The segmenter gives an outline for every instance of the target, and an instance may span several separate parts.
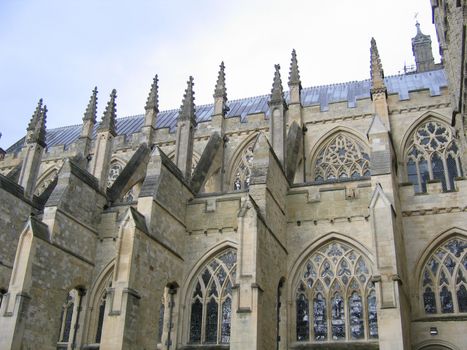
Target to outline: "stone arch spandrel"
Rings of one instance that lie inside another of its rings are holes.
[[[461,350],[460,348],[447,341],[443,340],[428,340],[414,345],[414,350]]]

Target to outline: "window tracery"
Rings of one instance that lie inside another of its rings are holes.
[[[73,338],[72,330],[74,329],[76,321],[76,316],[80,295],[80,293],[76,289],[72,289],[68,294],[62,308],[60,320],[61,320],[59,337],[57,345],[57,349],[68,349],[69,345],[73,341],[72,336]]]
[[[448,126],[433,119],[422,124],[415,130],[410,138],[409,145],[407,149],[407,168],[408,180],[414,184],[415,192],[426,192],[426,185],[429,180],[440,180],[444,190],[454,190],[454,178],[462,175],[459,148],[454,138],[452,129]]]
[[[314,180],[320,182],[330,180],[356,179],[363,177],[370,176],[370,159],[369,155],[362,144],[352,137],[344,132],[340,132],[318,150],[316,160],[314,166]]]
[[[316,342],[346,340],[366,340],[378,337],[376,294],[374,286],[370,279],[371,274],[368,262],[360,252],[346,244],[334,241],[318,249],[306,260],[302,269],[296,292],[296,335],[298,341],[312,341]]]
[[[467,240],[459,237],[455,237],[442,244],[428,259],[422,271],[422,276],[421,280],[422,288],[422,297],[423,307],[426,314],[464,313],[467,312],[467,283],[466,279],[467,273]]]
[[[233,249],[228,249],[212,259],[201,271],[197,277],[191,296],[191,309],[189,342],[201,344],[228,344],[230,341],[230,336],[232,305],[232,288],[235,279],[236,265],[236,251]]]
[[[250,185],[251,170],[253,159],[253,149],[256,141],[256,137],[245,146],[243,150],[239,156],[233,171],[233,178],[232,182],[233,190],[247,190]]]

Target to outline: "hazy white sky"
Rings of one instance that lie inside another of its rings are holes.
[[[284,87],[287,81],[291,49],[296,48],[303,86],[313,86],[369,78],[369,49],[371,36],[376,38],[386,76],[403,70],[404,63],[413,64],[410,38],[415,35],[415,18],[416,12],[423,32],[432,36],[435,60],[439,61],[438,49],[429,0],[340,0],[328,1],[306,0],[238,0],[232,1],[210,0],[79,0],[0,0],[0,131],[3,135],[0,144],[5,149],[24,135],[27,125],[39,98],[43,98],[48,108],[47,128],[80,123],[93,87],[97,85],[99,92],[99,120],[112,88],[117,88],[117,113],[119,117],[142,113],[153,76],[159,73],[160,110],[179,108],[188,76],[194,75],[196,105],[211,103],[219,62],[225,61],[229,99],[268,94],[271,88],[275,63],[280,63]]]

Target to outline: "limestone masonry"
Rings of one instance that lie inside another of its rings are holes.
[[[229,349],[233,350],[342,349],[440,349],[463,350],[467,349],[467,163],[467,76],[466,45],[467,3],[462,0],[430,0],[443,60],[435,64],[430,39],[417,23],[412,45],[417,69],[385,78],[375,39],[371,39],[369,80],[302,88],[297,53],[293,50],[288,75],[275,65],[271,94],[231,101],[227,98],[228,69],[221,63],[211,105],[195,106],[195,79],[189,77],[180,110],[158,111],[158,76],[154,77],[143,115],[117,119],[117,91],[110,92],[101,120],[97,122],[98,90],[93,90],[81,125],[46,130],[47,106],[40,99],[23,138],[0,155],[0,349],[138,349]]]

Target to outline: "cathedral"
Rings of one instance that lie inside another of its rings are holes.
[[[417,22],[412,43],[416,67],[399,75],[385,76],[375,39],[369,43],[369,79],[324,86],[302,87],[297,53],[293,49],[287,73],[276,64],[272,75],[272,90],[266,95],[233,100],[227,99],[228,69],[221,62],[211,105],[195,105],[195,81],[189,76],[180,109],[160,111],[157,74],[150,87],[143,115],[117,118],[117,91],[111,91],[98,120],[98,90],[93,89],[81,124],[46,130],[47,106],[40,99],[22,138],[0,154],[0,349],[201,350],[304,350],[308,349],[465,350],[467,342],[467,73],[466,47],[467,2],[459,0],[430,0],[443,61],[434,63],[431,40]]]

